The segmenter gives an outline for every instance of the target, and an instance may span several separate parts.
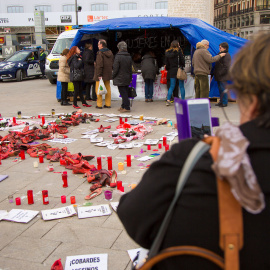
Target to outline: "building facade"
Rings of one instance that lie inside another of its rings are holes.
[[[214,26],[222,30],[230,33],[244,38],[251,39],[253,35],[261,31],[265,31],[270,32],[270,0],[215,0],[214,7]]]
[[[194,1],[182,0],[168,0],[168,16],[175,17],[185,17],[198,18],[212,25],[213,25],[214,17],[214,0],[198,0]]]
[[[15,36],[17,41],[15,45],[19,47],[28,46],[35,43],[35,29],[34,14],[35,10],[44,11],[46,37],[50,44],[48,47],[51,48],[59,34],[74,25],[81,25],[92,24],[103,20],[115,18],[128,17],[168,16],[168,1],[158,0],[106,0],[102,1],[94,0],[77,0],[77,13],[75,6],[75,0],[60,0],[56,1],[52,0],[29,0],[25,1],[17,0],[0,0],[0,50],[2,45],[5,44],[5,38],[6,34]]]

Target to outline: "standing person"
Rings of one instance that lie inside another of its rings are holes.
[[[40,55],[39,60],[40,58],[39,62],[40,64],[40,68],[42,75],[42,79],[46,79],[45,72],[45,67],[46,57],[46,53],[45,53],[43,48],[40,48]]]
[[[168,72],[167,77],[170,81],[170,86],[168,92],[166,104],[166,106],[172,105],[170,101],[177,81],[176,75],[179,67],[183,69],[185,66],[185,59],[181,48],[178,41],[176,40],[175,40],[171,42],[171,44],[170,48],[166,50],[165,56],[166,58],[165,60],[166,68]],[[182,80],[178,80],[181,95],[181,99],[185,99],[185,94],[184,81]]]
[[[115,57],[113,67],[113,74],[112,76],[114,85],[118,86],[118,89],[122,98],[122,102],[121,106],[119,110],[121,112],[130,112],[130,102],[128,96],[128,87],[132,80],[132,59],[130,55],[127,51],[127,45],[124,41],[120,41],[117,46],[119,50]]]
[[[84,72],[85,76],[84,81],[86,85],[86,100],[96,100],[95,87],[95,81],[93,80],[94,72],[94,62],[95,62],[94,58],[93,45],[90,43],[86,43],[85,45],[85,49],[83,53],[82,58],[84,66]],[[92,96],[91,93],[91,89],[92,91]]]
[[[111,108],[111,94],[110,81],[112,78],[113,55],[112,51],[107,48],[107,44],[105,40],[101,39],[100,39],[98,43],[98,46],[99,50],[97,53],[95,69],[94,75],[94,79],[96,82],[97,105],[96,108],[101,109],[102,109],[102,95],[98,95],[97,93],[99,85],[99,82],[102,78],[104,82],[107,92],[105,96],[105,103],[104,108]]]
[[[240,126],[238,127],[228,122],[217,130],[218,134],[221,139],[217,162],[213,163],[213,159],[208,151],[197,161],[175,205],[173,214],[161,244],[161,250],[167,248],[175,246],[196,246],[207,249],[223,257],[223,252],[219,245],[220,235],[216,174],[229,185],[232,193],[242,208],[244,245],[239,254],[239,269],[249,270],[260,269],[270,269],[269,245],[270,239],[269,229],[270,225],[270,188],[268,163],[270,163],[270,40],[270,34],[263,33],[254,40],[250,42],[237,54],[230,72],[232,79],[232,89],[236,92],[240,115]],[[197,139],[188,139],[176,144],[157,161],[152,163],[135,189],[123,195],[120,200],[117,212],[129,236],[138,244],[144,248],[149,249],[155,238],[175,193],[178,179],[184,163],[191,150],[198,141]],[[221,268],[207,260],[195,256],[176,256],[165,259],[152,268],[156,270],[179,270],[195,270],[199,269],[216,270]],[[235,245],[228,240],[226,249],[233,250]]]
[[[145,54],[142,58],[141,67],[142,75],[145,82],[145,102],[153,102],[153,98],[154,82],[155,79],[157,74],[158,74],[158,68],[156,59],[153,51],[149,51],[145,53]]]
[[[219,45],[220,54],[221,53],[226,53],[226,55],[217,62],[216,62],[214,70],[214,75],[215,79],[217,82],[220,95],[220,101],[215,106],[223,107],[227,107],[228,101],[228,96],[226,92],[225,94],[225,89],[226,83],[229,79],[229,74],[228,76],[230,66],[231,64],[231,57],[228,51],[229,47],[228,42],[224,42]]]
[[[67,100],[68,84],[70,81],[70,69],[67,63],[67,54],[69,53],[69,49],[64,49],[59,60],[59,69],[57,77],[57,80],[61,82],[62,89],[61,92],[61,105],[65,106],[68,105],[72,105]]]
[[[81,108],[77,105],[77,96],[79,95],[81,101],[83,106],[87,107],[91,107],[91,105],[88,105],[84,99],[84,97],[82,91],[82,83],[84,79],[84,72],[83,63],[82,59],[80,55],[80,50],[77,46],[73,46],[67,55],[67,61],[70,68],[70,81],[73,82],[74,87],[73,106],[73,107],[77,109]]]
[[[192,65],[194,69],[195,79],[195,97],[198,98],[208,98],[209,96],[209,82],[208,75],[210,74],[212,66],[212,63],[216,62],[226,55],[225,53],[222,53],[213,57],[211,55],[209,51],[208,52],[209,45],[209,41],[205,40],[201,40],[203,41],[197,43],[196,46],[196,50],[194,53],[192,61]]]

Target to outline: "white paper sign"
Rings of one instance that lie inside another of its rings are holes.
[[[114,144],[109,144],[111,145],[107,145],[107,148],[111,150],[116,150],[114,149],[118,148],[118,145]]]
[[[158,144],[159,140],[157,139],[148,139],[143,143],[146,145],[154,145]]]
[[[105,147],[111,144],[113,144],[113,142],[111,141],[105,141],[95,144],[95,146]]]
[[[178,132],[173,132],[175,131],[165,134],[168,136],[178,136]]]
[[[8,214],[9,213],[5,210],[0,210],[0,220],[4,219],[4,216],[5,218]]]
[[[83,132],[82,135],[89,135],[94,134],[99,132],[99,130],[97,129],[93,129],[95,130]]]
[[[39,211],[28,210],[18,209],[12,209],[8,214],[7,216],[3,218],[4,220],[16,222],[23,223],[27,223],[33,219],[37,214],[38,216]]]
[[[116,213],[117,209],[117,208],[119,204],[119,202],[110,202],[111,206]]]
[[[91,254],[89,255],[66,256],[65,270],[81,270],[85,269],[85,270],[89,269],[94,270],[107,270],[108,254]]]
[[[109,205],[105,204],[103,205],[94,206],[84,207],[78,207],[78,218],[86,218],[102,216],[111,215],[112,212],[111,211]]]
[[[163,137],[166,137],[167,139],[167,141],[173,141],[175,138],[175,136],[164,136],[160,138],[160,141],[163,141]]]
[[[141,161],[147,161],[152,159],[154,157],[147,156],[143,156],[145,157],[142,157],[136,160]]]
[[[125,144],[119,144],[119,149],[129,149],[133,148],[133,143],[129,143]]]
[[[106,114],[105,116],[112,118],[118,116],[115,114]]]
[[[104,122],[109,122],[109,123],[118,121],[118,119],[116,118],[110,118],[112,119],[104,120]]]
[[[76,213],[76,212],[73,206],[74,205],[63,207],[61,208],[45,210],[41,211],[43,219],[44,220],[51,220],[63,218],[69,217],[77,214]]]
[[[142,147],[144,143],[142,142],[133,142],[132,145],[133,143],[133,147]]]
[[[68,144],[73,142],[77,140],[77,139],[68,138],[64,139],[61,139],[55,138],[51,140],[47,140],[50,142],[59,143]]]
[[[103,141],[103,137],[95,137],[97,138],[92,138],[90,139],[91,143],[98,143]]]

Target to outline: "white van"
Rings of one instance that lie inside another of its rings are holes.
[[[45,67],[45,73],[51,84],[56,84],[57,78],[57,74],[59,67],[59,59],[63,50],[67,47],[69,49],[74,38],[78,30],[70,30],[64,32],[59,35],[50,53],[47,57]]]

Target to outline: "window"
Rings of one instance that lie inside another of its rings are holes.
[[[63,12],[75,12],[75,5],[71,4],[67,5],[63,5]]]
[[[107,11],[108,9],[108,5],[106,4],[92,4],[91,7],[91,11]]]
[[[23,13],[24,11],[22,6],[8,6],[7,8],[7,12],[10,13]]]
[[[156,2],[155,5],[155,9],[168,9],[168,2],[166,1],[162,1],[160,2]]]
[[[47,5],[37,5],[39,6],[35,6],[35,10],[47,12],[51,12],[51,6]]]
[[[260,15],[260,24],[270,24],[270,14],[262,14],[264,15]]]
[[[120,6],[120,10],[136,10],[137,8],[137,3],[133,3],[129,2],[131,3],[121,3]]]

